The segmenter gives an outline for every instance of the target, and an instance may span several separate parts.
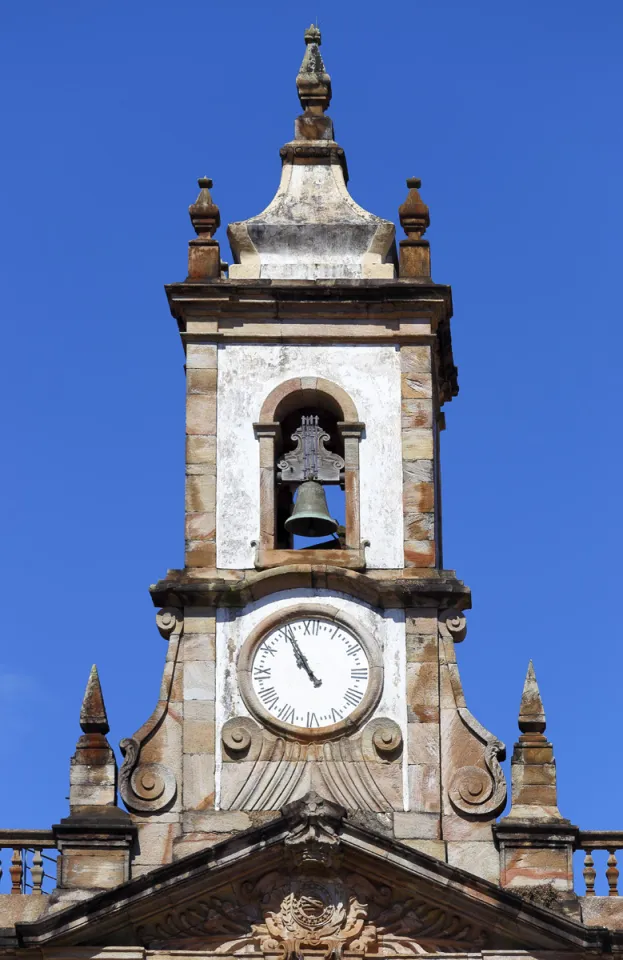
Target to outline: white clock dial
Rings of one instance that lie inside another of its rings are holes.
[[[268,714],[280,723],[301,728],[324,728],[343,722],[361,705],[369,686],[371,670],[366,651],[355,635],[343,625],[332,620],[311,616],[288,620],[265,635],[257,647],[251,665],[251,682],[255,696]]]

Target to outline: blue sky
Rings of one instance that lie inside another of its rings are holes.
[[[258,213],[275,193],[279,172],[279,147],[290,138],[298,106],[295,84],[307,24],[318,16],[334,94],[330,113],[348,157],[352,196],[366,208],[395,221],[408,176],[419,175],[430,211],[433,277],[454,287],[454,346],[462,393],[446,409],[448,429],[443,437],[445,560],[474,590],[467,639],[458,651],[469,707],[511,749],[527,659],[534,657],[558,764],[561,811],[585,829],[620,827],[621,749],[618,740],[622,659],[619,566],[621,527],[620,273],[622,204],[620,99],[622,7],[618,1],[528,0],[520,4],[434,0],[384,5],[335,1],[211,4],[189,1],[34,2],[3,7],[0,65],[5,141],[0,158],[4,322],[1,580],[5,591],[0,679],[1,826],[44,827],[65,815],[69,759],[77,739],[80,701],[92,662],[99,666],[115,744],[141,726],[156,701],[164,651],[146,588],[183,560],[183,354],[162,286],[185,276],[189,215],[198,176],[211,175],[224,224]]]

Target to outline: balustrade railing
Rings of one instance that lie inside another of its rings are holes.
[[[597,877],[597,871],[593,854],[596,851],[604,850],[608,852],[605,876],[608,886],[607,896],[614,897],[619,896],[618,882],[620,873],[616,853],[623,848],[623,831],[579,831],[578,846],[584,853],[583,876],[585,884],[585,896],[592,897],[597,895],[595,888]]]
[[[40,895],[49,891],[56,883],[56,847],[52,831],[48,830],[25,830],[21,831],[0,829],[0,882],[3,874],[3,866],[9,861],[8,871],[10,878],[10,893]],[[48,890],[44,889],[45,880],[52,881]],[[43,851],[55,851],[53,856]]]

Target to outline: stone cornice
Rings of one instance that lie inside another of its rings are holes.
[[[455,577],[454,571],[420,570],[389,570],[361,572],[332,566],[300,563],[261,571],[247,570],[233,571],[223,570],[205,578],[190,577],[185,570],[170,570],[167,577],[151,587],[150,592],[155,606],[221,606],[240,607],[276,592],[289,589],[326,589],[347,594],[378,608],[398,608],[430,605],[466,609],[471,608],[471,590]]]
[[[246,341],[276,343],[346,343],[387,342],[397,344],[433,342],[437,344],[440,400],[444,402],[458,393],[457,371],[453,359],[450,324],[452,313],[451,287],[432,283],[396,278],[396,279],[299,281],[259,280],[221,280],[170,284],[165,287],[171,311],[177,322],[183,344],[195,342],[209,343]]]

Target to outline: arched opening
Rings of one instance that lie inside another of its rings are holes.
[[[359,536],[359,444],[364,427],[358,420],[355,405],[342,388],[321,378],[295,378],[274,389],[263,404],[260,421],[253,426],[260,445],[260,534],[258,566],[270,566],[277,562],[297,561],[306,552],[331,551],[330,556],[343,565],[361,566],[361,548]]]

